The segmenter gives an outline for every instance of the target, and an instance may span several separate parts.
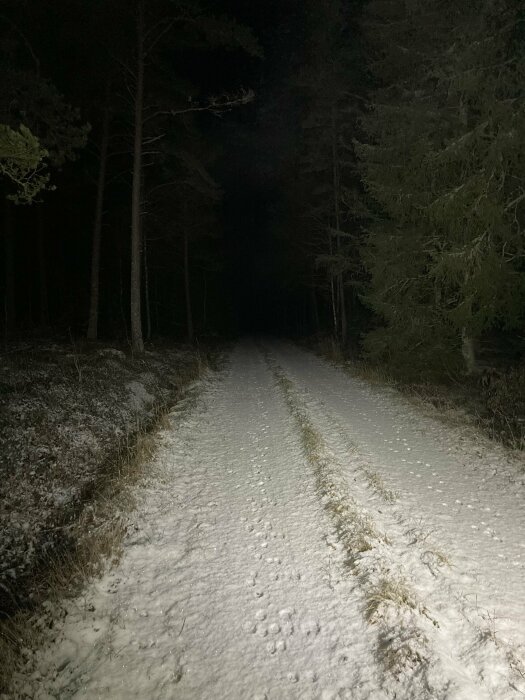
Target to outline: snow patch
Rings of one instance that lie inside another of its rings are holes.
[[[127,388],[131,394],[129,402],[132,409],[137,412],[142,410],[146,406],[154,402],[156,398],[151,394],[150,394],[142,383],[137,381],[133,381],[126,384]]]

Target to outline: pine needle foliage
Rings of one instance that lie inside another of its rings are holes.
[[[45,172],[46,166],[45,160],[48,154],[46,150],[42,148],[38,140],[27,127],[21,124],[18,131],[5,124],[0,124],[0,173],[16,187],[14,193],[9,194],[8,198],[19,204],[23,203],[28,204],[32,203],[41,190],[45,188],[49,179],[49,174]]]
[[[476,340],[492,329],[516,330],[523,327],[525,302],[524,236],[525,212],[525,186],[522,179],[525,160],[525,76],[524,9],[516,0],[476,0],[470,3],[456,3],[451,0],[374,0],[368,4],[363,23],[372,58],[369,66],[375,81],[369,110],[362,121],[364,136],[356,146],[372,214],[363,256],[371,281],[365,299],[382,321],[382,326],[367,336],[366,347],[371,357],[416,370],[433,366],[440,372],[461,368],[465,354],[465,341]]]

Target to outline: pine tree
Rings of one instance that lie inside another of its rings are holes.
[[[126,66],[133,82],[133,151],[131,217],[131,330],[133,351],[140,353],[144,350],[141,306],[142,284],[141,280],[142,268],[142,237],[141,214],[143,166],[145,145],[162,136],[158,133],[150,138],[145,133],[145,124],[162,126],[166,119],[191,112],[208,111],[217,113],[252,100],[252,92],[242,92],[237,96],[221,95],[197,104],[189,103],[174,106],[169,96],[165,96],[162,104],[148,102],[150,78],[147,70],[162,45],[162,39],[179,31],[179,48],[197,48],[203,50],[218,47],[241,49],[255,55],[260,55],[260,49],[249,29],[227,18],[219,18],[204,12],[197,2],[190,0],[175,0],[171,3],[158,3],[148,4],[141,0],[136,0],[133,7],[134,17],[135,44],[133,65]]]
[[[49,180],[49,175],[46,171],[46,159],[48,154],[34,134],[22,123],[17,131],[8,126],[0,123],[0,173],[6,177],[15,187],[15,192],[6,196],[16,203],[32,203],[40,192],[45,188]]]

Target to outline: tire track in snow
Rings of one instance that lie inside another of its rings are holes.
[[[387,571],[389,580],[400,582],[407,600],[398,600],[398,611],[393,605],[386,611],[380,643],[383,660],[396,666],[396,676],[404,675],[402,697],[426,696],[421,677],[418,688],[411,687],[410,672],[415,677],[422,672],[429,698],[516,698],[522,674],[518,657],[509,646],[501,644],[490,631],[475,625],[484,622],[479,613],[442,573],[438,564],[442,556],[438,549],[426,542],[422,548],[420,543],[405,528],[400,530],[400,509],[392,506],[391,494],[380,487],[382,502],[370,497],[370,487],[378,487],[371,481],[367,463],[355,456],[355,446],[349,443],[339,424],[334,431],[334,416],[309,396],[307,389],[299,393],[286,377],[279,366],[269,357],[269,361],[288,399],[292,412],[307,434],[313,428],[320,434],[318,452],[314,459],[323,473],[325,499],[328,492],[329,508],[342,511],[334,515],[337,525],[345,540],[345,527],[356,527],[355,516],[344,503],[355,499],[373,515],[373,520],[365,524],[367,541],[362,554],[358,555],[351,551],[352,567],[366,590],[370,593]],[[410,600],[411,596],[403,584],[406,579],[417,592],[417,598]],[[346,544],[350,550],[361,544],[346,535]],[[385,605],[384,586],[381,594],[375,593],[378,606]],[[388,532],[388,539],[379,535],[380,531]],[[451,596],[461,604],[450,604]],[[345,526],[344,519],[354,520]],[[341,464],[346,466],[344,476]],[[349,478],[353,484],[348,488]]]
[[[341,420],[353,442],[359,445],[359,452],[373,463],[387,484],[402,494],[405,507],[420,515],[429,515],[457,565],[474,583],[481,582],[483,589],[490,591],[489,604],[495,605],[501,637],[519,644],[525,644],[525,597],[523,587],[525,571],[525,509],[523,505],[525,480],[518,472],[517,464],[508,464],[506,450],[465,431],[452,428],[421,414],[414,406],[388,388],[372,386],[297,348],[280,344],[278,348],[281,363],[302,389],[306,387],[315,398]]]
[[[336,544],[328,545],[331,528],[317,499],[314,477],[305,461],[295,425],[265,363],[253,345],[243,345],[233,352],[229,369],[218,380],[209,382],[196,411],[177,420],[163,433],[162,443],[132,522],[120,564],[100,580],[88,586],[80,598],[63,603],[68,615],[57,627],[56,640],[37,655],[33,667],[19,680],[17,697],[38,700],[45,698],[109,698],[113,700],[180,697],[186,700],[266,698],[270,700],[320,699],[384,700],[395,697],[384,685],[373,651],[375,634],[361,616],[364,600],[356,580],[345,575],[342,550]]]

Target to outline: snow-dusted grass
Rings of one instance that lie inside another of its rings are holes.
[[[389,547],[378,543],[357,562],[369,571],[374,586],[385,576],[405,581],[420,602],[415,610],[387,606],[385,618],[396,628],[398,616],[404,621],[400,628],[411,632],[408,645],[411,668],[434,689],[432,697],[441,697],[444,690],[443,681],[450,672],[450,689],[443,697],[456,697],[451,688],[465,686],[466,697],[513,697],[525,690],[523,683],[523,580],[520,576],[523,542],[522,481],[518,456],[485,438],[477,431],[450,425],[399,396],[397,391],[350,376],[310,355],[284,345],[272,349],[314,425],[323,437],[334,464],[338,462],[355,498],[388,535]],[[396,501],[379,501],[371,492],[381,497],[366,477],[367,470],[379,474],[388,488],[396,491]],[[484,681],[478,689],[467,680],[470,671],[461,676],[449,661],[455,654]],[[384,629],[390,647],[396,648],[400,638],[388,631],[388,624]],[[492,627],[489,619],[497,619],[495,635],[486,634]],[[423,659],[422,667],[414,662]],[[379,648],[386,649],[380,639]]]
[[[321,433],[316,429],[310,419],[306,410],[302,407],[293,390],[293,384],[273,360],[270,355],[266,354],[266,359],[272,370],[278,384],[283,391],[286,403],[298,426],[305,454],[316,476],[317,489],[325,508],[334,519],[336,529],[347,550],[347,562],[354,562],[357,555],[373,548],[373,540],[388,541],[384,534],[379,533],[369,515],[361,509],[349,495],[343,493],[330,461],[326,456],[326,450]]]
[[[119,557],[120,544],[126,531],[126,514],[134,505],[133,488],[145,464],[152,459],[156,445],[155,430],[165,424],[165,411],[181,396],[185,386],[200,374],[206,361],[189,351],[167,348],[160,352],[149,352],[145,359],[133,361],[116,348],[69,352],[67,345],[28,349],[14,348],[0,358],[4,391],[2,396],[0,480],[3,488],[0,515],[2,538],[0,545],[0,610],[9,617],[0,621],[0,690],[8,686],[11,673],[23,660],[24,652],[38,644],[39,631],[33,620],[29,625],[28,607],[34,609],[44,597],[51,601],[72,595],[90,578]]]
[[[368,561],[361,557],[379,544],[389,545],[387,536],[379,531],[371,516],[351,497],[328,451],[322,435],[315,427],[295,391],[293,383],[267,352],[265,356],[284,395],[285,401],[298,426],[306,457],[316,475],[317,489],[326,510],[331,518],[339,541],[343,544],[346,555],[346,563],[350,571],[359,578],[366,595],[365,617],[371,625],[381,621],[382,630],[377,647],[378,658],[386,672],[399,675],[407,664],[407,645],[397,645],[400,636],[407,636],[410,629],[403,631],[403,617],[400,613],[403,607],[427,616],[427,612],[407,583],[403,580],[381,572],[378,580],[376,567],[368,568]],[[369,470],[365,472],[370,486],[389,502],[395,500],[394,492],[386,488],[381,478]],[[415,660],[420,664],[429,656],[424,635],[420,634],[418,638],[420,648],[413,644],[414,652],[409,655],[411,662]],[[391,635],[388,630],[389,625],[394,625],[396,629]],[[393,643],[385,643],[390,637]]]
[[[45,594],[46,600],[38,616],[23,609],[17,610],[8,618],[0,622],[0,657],[8,662],[0,665],[0,693],[9,687],[13,672],[23,665],[34,649],[39,647],[46,638],[46,624],[53,624],[59,601],[79,594],[86,582],[99,575],[110,566],[117,564],[121,554],[121,544],[127,532],[127,514],[135,505],[134,489],[143,472],[144,465],[153,459],[157,445],[155,434],[157,429],[165,426],[165,413],[159,413],[158,420],[147,430],[139,431],[120,452],[113,475],[102,478],[92,496],[69,527],[67,542],[49,552],[39,564],[37,589],[40,595]]]
[[[373,488],[386,502],[393,503],[397,499],[398,495],[395,491],[387,487],[386,483],[378,473],[368,468],[364,468],[363,472],[371,488]]]
[[[288,406],[305,436],[303,446],[307,455],[314,434],[316,450],[310,454],[312,466],[318,473],[319,492],[347,554],[346,563],[365,594],[364,616],[377,631],[376,654],[384,671],[392,680],[391,690],[403,697],[471,697],[512,697],[513,690],[520,692],[523,667],[518,648],[504,641],[499,631],[491,635],[483,610],[469,605],[467,596],[473,595],[455,588],[465,575],[455,573],[455,562],[436,536],[436,531],[421,522],[401,531],[399,525],[408,521],[399,501],[401,495],[363,455],[363,447],[346,433],[355,431],[352,423],[340,424],[338,414],[327,409],[340,379],[334,372],[320,401],[313,397],[309,385],[302,380],[301,373],[308,374],[310,380],[319,372],[325,371],[319,362],[311,362],[313,373],[308,372],[310,361],[301,364],[293,350],[282,346],[269,360],[281,389],[285,392]],[[339,391],[347,392],[345,399],[362,411],[361,398],[350,383]],[[382,418],[379,411],[370,429],[375,442],[380,445],[384,428],[377,424]],[[452,658],[469,659],[468,666],[476,669],[473,674],[464,672]],[[476,675],[487,680],[478,686]],[[442,589],[449,590],[449,597],[442,595]]]
[[[365,613],[367,618],[370,623],[374,623],[378,618],[382,616],[382,610],[385,606],[394,605],[398,608],[406,607],[412,609],[416,609],[417,603],[413,593],[404,580],[396,580],[387,577],[383,577],[368,591],[367,602]],[[392,663],[391,658],[390,657],[387,664],[391,669]]]
[[[315,473],[318,492],[323,500],[324,507],[336,521],[336,529],[347,550],[347,562],[353,562],[356,555],[372,549],[372,540],[377,539],[382,539],[386,541],[386,537],[377,531],[372,520],[368,515],[358,508],[351,498],[343,495],[335,482],[329,462],[324,456],[325,449],[322,436],[319,431],[315,429],[307,414],[296,399],[293,392],[293,384],[270,357],[266,355],[267,361],[271,367],[277,382],[283,391],[286,403],[299,428],[300,436],[307,459]]]
[[[434,381],[415,380],[400,373],[396,374],[384,365],[378,365],[362,360],[349,360],[332,338],[320,338],[308,344],[320,355],[340,367],[351,376],[360,378],[373,385],[394,388],[422,408],[449,425],[475,427],[491,438],[517,451],[525,451],[525,369],[523,365],[504,370],[489,369],[480,371],[477,376],[452,379],[447,383]]]

